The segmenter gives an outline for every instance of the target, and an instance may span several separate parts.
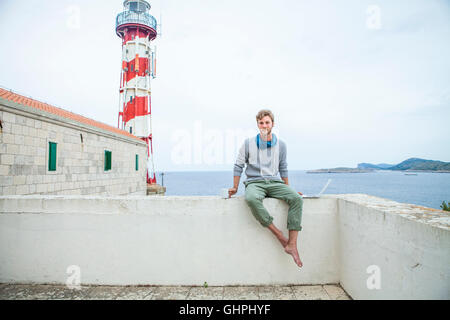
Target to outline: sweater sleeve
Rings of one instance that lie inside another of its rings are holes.
[[[238,154],[237,159],[234,166],[234,176],[241,176],[246,162],[245,149],[245,141],[239,150]]]
[[[288,178],[288,172],[287,153],[287,148],[285,143],[281,144],[280,145],[280,155],[279,168],[280,176],[283,178]]]

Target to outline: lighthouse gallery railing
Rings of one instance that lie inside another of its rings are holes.
[[[126,11],[119,14],[116,19],[116,28],[122,25],[130,23],[136,23],[145,25],[150,27],[156,30],[157,26],[157,20],[151,15],[147,13],[139,13],[131,11]]]

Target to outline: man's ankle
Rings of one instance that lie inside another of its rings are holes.
[[[294,243],[288,242],[287,246],[291,247],[292,248],[297,248],[297,243]]]

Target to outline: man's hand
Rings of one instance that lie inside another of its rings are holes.
[[[238,189],[233,187],[234,188],[230,188],[228,192],[229,194],[229,198],[237,193]]]
[[[300,192],[298,192],[299,195],[304,195]]]

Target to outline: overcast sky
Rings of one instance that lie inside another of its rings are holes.
[[[227,0],[152,0],[151,12],[159,21],[162,16],[162,36],[155,41],[158,49],[158,77],[152,82],[154,151],[156,171],[207,170],[232,170],[236,152],[244,136],[257,134],[255,115],[262,107],[274,111],[276,133],[287,143],[289,170],[315,169],[344,166],[354,167],[361,162],[396,164],[412,156],[450,162],[450,2],[436,0],[372,1]],[[121,0],[30,0],[24,1],[0,0],[0,36],[2,40],[0,82],[2,86],[113,126],[117,126],[121,53],[121,42],[115,33],[115,17],[123,9]]]

